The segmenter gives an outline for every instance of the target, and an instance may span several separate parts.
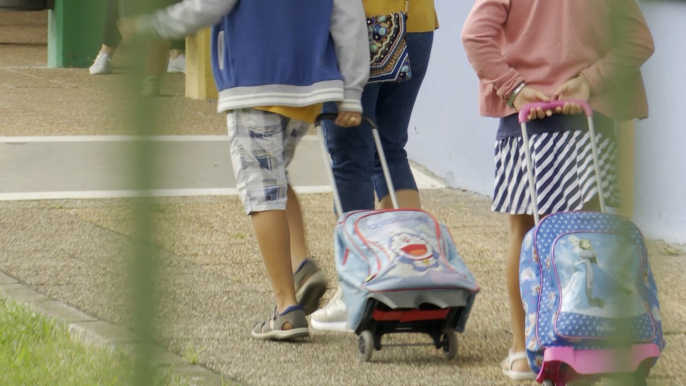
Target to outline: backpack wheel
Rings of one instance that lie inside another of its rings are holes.
[[[554,381],[550,380],[551,379],[547,379],[543,381],[543,386],[555,386],[555,385]]]
[[[372,357],[375,348],[374,341],[374,337],[370,330],[364,330],[358,337],[358,354],[360,359],[365,362],[370,361]]]
[[[457,356],[459,343],[458,342],[456,332],[454,329],[444,329],[441,344],[443,353],[447,360],[452,360]]]

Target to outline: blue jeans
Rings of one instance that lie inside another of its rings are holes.
[[[382,83],[370,84],[365,87],[362,97],[362,104],[365,115],[376,121],[395,190],[418,190],[408,161],[406,152],[404,148],[408,140],[408,128],[413,108],[428,66],[433,40],[433,32],[407,34],[407,41],[413,77],[410,81],[402,83]],[[323,127],[329,152],[332,158],[334,175],[339,192],[344,212],[356,210],[375,209],[375,193],[380,200],[389,195],[389,190],[385,181],[374,143],[370,127],[366,123],[354,128],[342,128],[329,121],[324,121]],[[336,103],[326,103],[323,111],[327,113],[337,113]]]

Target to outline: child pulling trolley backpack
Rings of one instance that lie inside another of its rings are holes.
[[[476,282],[457,251],[447,228],[426,212],[419,210],[400,210],[390,176],[376,125],[370,118],[363,118],[371,127],[382,167],[395,210],[368,210],[343,213],[332,171],[327,167],[332,186],[336,210],[340,215],[335,232],[335,252],[337,273],[348,312],[348,327],[356,332],[358,340],[358,354],[363,361],[370,360],[374,351],[391,345],[382,345],[382,335],[394,333],[427,333],[434,341],[427,344],[440,348],[449,360],[456,356],[458,346],[456,332],[463,332],[478,289]],[[332,114],[321,114],[315,123],[320,136],[326,163],[329,164],[320,121],[337,118]]]
[[[605,208],[591,108],[586,102],[577,100],[530,104],[521,110],[519,117],[526,157],[528,179],[536,225],[526,236],[522,245],[520,265],[520,290],[526,315],[526,331],[527,353],[530,365],[538,375],[537,381],[549,386],[563,386],[574,380],[594,381],[606,376],[633,378],[635,385],[642,385],[665,345],[663,338],[656,284],[649,266],[647,252],[642,235],[637,227],[625,218],[605,213]],[[571,102],[582,106],[587,116],[601,213],[583,212],[569,212],[552,214],[540,221],[526,122],[530,110],[540,107],[547,111]]]

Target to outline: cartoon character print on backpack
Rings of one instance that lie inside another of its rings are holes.
[[[638,251],[631,245],[625,246],[612,235],[586,233],[588,234],[571,234],[560,238],[554,250],[557,272],[563,297],[562,311],[601,317],[616,317],[620,315],[631,317],[639,315],[645,311],[636,286],[638,282],[637,272],[640,271],[638,254],[632,259],[627,258]]]
[[[426,234],[414,232],[406,229],[397,229],[391,236],[388,249],[397,263],[392,266],[392,274],[399,277],[423,276],[433,272],[439,272],[444,269],[439,262],[440,254],[436,245],[438,242],[432,242],[432,238]]]
[[[569,236],[569,242],[573,247],[573,252],[576,253],[579,258],[574,264],[574,273],[572,276],[579,274],[583,277],[585,277],[585,292],[588,303],[590,307],[598,307],[603,308],[606,302],[602,299],[593,295],[593,288],[594,270],[598,268],[598,262],[596,254],[593,251],[592,245],[590,241],[585,239],[582,240],[575,236]]]

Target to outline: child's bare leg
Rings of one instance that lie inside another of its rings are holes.
[[[396,192],[397,199],[400,208],[411,209],[421,209],[421,204],[419,195],[418,191],[411,189],[404,189]],[[380,199],[380,204],[383,209],[393,209],[393,204],[390,195],[389,195]]]
[[[525,319],[526,317],[521,299],[519,283],[519,267],[521,248],[523,240],[526,234],[534,225],[533,217],[528,215],[509,215],[509,222],[510,227],[509,238],[509,243],[506,264],[506,270],[507,286],[510,304],[512,324],[513,342],[512,348],[514,352],[521,352],[526,350],[525,333]],[[531,370],[526,360],[520,360],[513,363],[512,370],[517,371],[524,371]]]
[[[597,196],[590,200],[589,202],[585,203],[582,210],[587,211],[594,211],[599,212],[600,210],[600,203],[598,198]]]
[[[273,211],[253,212],[251,216],[253,225],[261,254],[272,285],[277,305],[277,312],[283,312],[288,307],[296,305],[295,293],[290,258],[290,242],[288,221],[286,211],[280,210],[271,210]]]
[[[286,212],[290,234],[290,251],[292,270],[294,273],[308,255],[308,251],[305,238],[304,220],[303,222],[301,207],[297,196],[289,184],[287,194],[287,201]]]

